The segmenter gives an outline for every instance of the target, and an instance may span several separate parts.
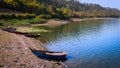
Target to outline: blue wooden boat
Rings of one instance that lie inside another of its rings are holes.
[[[30,37],[39,37],[41,35],[39,34],[25,34],[25,36]]]
[[[4,28],[1,30],[6,31],[12,33],[20,34],[22,35],[29,34],[27,32],[23,32],[15,31],[18,29],[14,28]]]
[[[17,28],[4,28],[1,30],[11,32],[12,30],[12,32],[17,30],[15,29]]]
[[[66,60],[66,56],[68,53],[64,51],[62,52],[58,52],[46,51],[33,50],[32,51],[33,53],[39,57],[44,59],[48,59],[59,60]]]

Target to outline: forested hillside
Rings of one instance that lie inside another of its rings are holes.
[[[45,3],[50,5],[54,5],[54,6],[62,8],[63,7],[68,8],[75,11],[81,11],[92,10],[96,9],[97,10],[104,9],[104,8],[97,4],[92,4],[80,3],[79,1],[75,0],[39,0],[39,2]]]
[[[13,11],[20,13],[27,13],[34,14],[41,18],[58,18],[65,19],[71,17],[120,17],[120,10],[111,8],[106,8],[101,6],[97,4],[93,4],[81,3],[79,1],[75,0],[0,0],[0,13],[7,12],[9,11],[2,11],[5,9],[12,10],[9,12]]]
[[[60,8],[64,7],[68,9],[72,9],[70,10],[75,11],[74,15],[75,14],[74,16],[79,17],[120,17],[120,10],[114,8],[104,7],[101,6],[97,4],[82,3],[78,2],[80,1],[74,0],[39,0],[40,2],[45,3],[49,5],[53,5],[57,7],[61,7]]]
[[[29,13],[32,14],[30,13],[35,14],[41,18],[59,18],[64,19],[70,17],[68,16],[70,11],[71,10],[64,8],[57,8],[51,5],[48,5],[44,3],[42,3],[36,0],[0,0],[0,9],[1,7],[0,11],[1,13],[4,12],[2,13],[7,12],[9,11],[3,11],[2,8],[8,9],[21,13]]]

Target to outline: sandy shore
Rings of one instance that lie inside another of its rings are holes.
[[[75,22],[82,21],[95,20],[102,20],[113,19],[115,18],[72,18],[69,20],[56,20],[52,19],[47,21],[46,23],[40,24],[33,24],[30,26],[57,26],[69,23],[70,22]]]
[[[0,30],[0,68],[66,68],[66,64],[65,66],[62,62],[52,61],[45,59],[38,58],[37,56],[32,53],[31,49],[34,50],[39,50],[43,51],[45,50],[46,52],[47,48],[45,48],[44,44],[41,44],[43,43],[39,41],[32,38],[25,37],[24,35],[21,35],[7,32]]]
[[[40,24],[33,24],[30,26],[56,26],[66,24],[70,22],[66,20],[58,20],[50,19],[52,20],[48,20],[46,23]]]

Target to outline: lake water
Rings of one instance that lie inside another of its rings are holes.
[[[44,42],[47,48],[52,51],[65,51],[69,53],[66,57],[67,57],[68,61],[67,59],[64,63],[68,65],[69,68],[120,68],[120,19],[112,19],[110,20],[95,20],[79,22],[75,22],[59,26],[43,27],[35,27],[38,28],[44,28],[50,31],[51,32],[45,33],[41,33],[41,37],[39,39],[43,41],[41,42]]]

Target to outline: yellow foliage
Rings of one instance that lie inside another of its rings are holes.
[[[18,6],[18,3],[13,0],[5,0],[3,1],[10,5],[14,7]]]
[[[4,0],[4,2],[8,3],[13,2],[13,0]]]
[[[66,8],[63,8],[62,10],[63,14],[67,15],[68,14],[70,10]]]
[[[54,15],[55,13],[55,7],[54,7],[50,5],[49,7],[48,5],[48,11],[52,14]]]

